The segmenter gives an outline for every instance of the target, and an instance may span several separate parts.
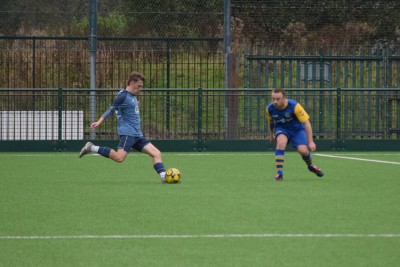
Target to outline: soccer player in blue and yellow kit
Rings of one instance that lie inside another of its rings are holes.
[[[276,142],[275,159],[277,171],[275,178],[278,182],[283,180],[284,153],[287,144],[290,142],[302,157],[310,171],[316,174],[317,176],[322,177],[324,174],[319,167],[313,165],[310,151],[316,151],[316,145],[313,140],[312,128],[309,120],[309,116],[301,105],[297,102],[291,99],[286,99],[286,94],[284,89],[273,89],[271,94],[272,102],[267,106],[266,113],[267,119],[269,123],[270,133],[270,142]]]
[[[117,162],[123,162],[126,158],[128,154],[133,148],[138,151],[145,153],[152,157],[154,168],[161,178],[161,182],[165,182],[165,168],[162,162],[161,152],[151,143],[146,139],[145,139],[141,130],[139,109],[139,105],[136,96],[142,88],[144,83],[144,75],[135,71],[130,74],[128,79],[126,88],[120,91],[119,92],[114,102],[98,121],[92,123],[90,127],[95,129],[116,111],[116,115],[118,120],[118,133],[120,137],[120,142],[116,151],[108,147],[103,147],[95,146],[92,142],[87,142],[80,152],[80,158],[89,153],[96,152],[104,157],[109,158]]]

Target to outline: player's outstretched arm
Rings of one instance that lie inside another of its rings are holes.
[[[98,127],[103,121],[104,123],[104,118],[102,117],[96,122],[94,122],[89,126],[94,129]]]
[[[268,108],[266,110],[266,114],[267,122],[269,126],[270,133],[269,134],[269,139],[271,142],[275,142],[274,130],[275,126],[271,116],[269,113]]]
[[[308,146],[310,151],[315,151],[316,149],[316,145],[313,140],[313,137],[312,128],[311,124],[309,120],[306,120],[304,123],[306,133],[308,142]]]
[[[270,142],[273,142],[271,143],[275,142],[275,137],[274,132],[275,126],[273,122],[271,121],[273,120],[268,120],[270,133],[269,134],[269,138]]]

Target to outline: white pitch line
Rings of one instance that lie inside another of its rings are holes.
[[[366,159],[360,158],[351,157],[343,156],[330,155],[324,154],[313,154],[315,155],[323,157],[329,157],[334,158],[347,159],[361,161],[374,162],[379,163],[392,164],[396,165],[400,165],[400,162],[383,161],[381,160]]]
[[[235,152],[230,152],[228,153],[224,152],[220,152],[210,153],[204,152],[192,153],[189,152],[185,153],[180,153],[175,155],[180,156],[274,156],[274,153],[272,152],[258,153],[257,152],[253,153]]]
[[[39,239],[186,239],[209,238],[213,239],[220,238],[273,238],[277,237],[288,238],[400,238],[400,234],[274,234],[220,234],[186,235],[85,235],[63,236],[0,236],[0,239],[24,240]]]

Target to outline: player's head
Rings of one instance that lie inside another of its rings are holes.
[[[286,93],[285,89],[281,88],[274,88],[273,90],[272,88],[272,93],[280,93],[284,96],[282,97],[286,97]]]
[[[142,88],[144,83],[145,78],[143,74],[135,71],[134,71],[130,73],[130,74],[127,81],[127,88],[129,88],[135,93],[139,92]]]
[[[287,103],[286,97],[286,93],[284,89],[280,88],[276,88],[274,89],[273,89],[271,94],[272,102],[275,107],[279,109],[282,109],[286,107]]]
[[[141,81],[143,84],[145,80],[145,78],[143,74],[139,72],[134,71],[132,72],[131,72],[127,81],[127,85],[128,85],[132,82],[137,82]]]

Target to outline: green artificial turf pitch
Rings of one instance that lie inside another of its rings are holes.
[[[182,173],[182,182],[178,184],[161,184],[148,156],[132,152],[124,163],[115,163],[98,155],[88,155],[79,160],[78,153],[55,153],[0,153],[0,266],[400,266],[400,153],[379,152],[361,153],[313,153],[313,162],[324,170],[325,176],[320,178],[309,172],[298,154],[291,152],[285,155],[284,182],[274,182],[275,162],[273,153],[163,153],[165,167],[177,167]]]

